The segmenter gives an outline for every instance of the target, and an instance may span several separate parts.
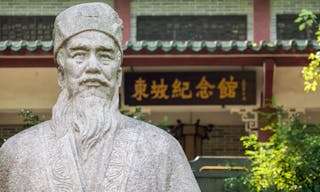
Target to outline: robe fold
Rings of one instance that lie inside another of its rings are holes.
[[[0,150],[0,192],[86,192],[201,192],[191,170],[190,166],[179,143],[170,135],[158,128],[146,123],[121,115],[118,127],[109,131],[106,135],[95,147],[86,160],[82,160],[76,147],[74,136],[71,131],[61,137],[57,136],[51,120],[44,122],[26,130],[14,136],[7,140]]]

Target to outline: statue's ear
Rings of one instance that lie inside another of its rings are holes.
[[[120,87],[122,82],[122,69],[120,66],[117,72],[117,81],[118,87]]]
[[[63,69],[65,57],[64,52],[61,48],[57,54],[56,59],[56,60],[58,67],[58,84],[61,88],[62,90],[65,86],[65,79]]]
[[[63,69],[58,69],[58,84],[62,90],[63,88],[64,90],[65,84],[65,79],[64,74],[62,70]]]

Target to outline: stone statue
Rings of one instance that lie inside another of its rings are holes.
[[[123,55],[121,46],[122,38],[122,21],[111,7],[103,3],[85,3],[68,8],[59,14],[56,18],[54,26],[54,57],[58,66],[59,84],[62,90],[53,109],[52,119],[37,125],[18,134],[7,140],[0,150],[0,192],[105,192],[199,192],[200,190],[190,168],[189,164],[178,142],[164,131],[151,125],[122,115],[118,110],[119,92],[119,87],[121,83],[121,66]]]

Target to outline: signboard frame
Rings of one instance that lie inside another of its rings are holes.
[[[135,106],[188,106],[225,105],[249,105],[247,106],[257,105],[257,72],[252,70],[248,71],[222,71],[200,72],[126,72],[124,75],[124,105]]]

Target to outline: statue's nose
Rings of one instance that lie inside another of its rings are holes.
[[[99,67],[100,63],[96,56],[94,55],[96,54],[91,54],[89,60],[88,58],[88,62],[86,72],[89,73],[100,73],[100,69]]]

